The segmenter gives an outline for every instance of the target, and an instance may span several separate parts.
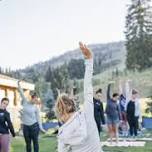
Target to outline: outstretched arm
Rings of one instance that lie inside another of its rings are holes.
[[[100,111],[100,117],[101,115],[102,124],[105,124],[105,118],[104,113],[103,104],[101,102]]]
[[[18,84],[18,90],[23,101],[23,103],[27,101],[26,97],[25,96],[22,88],[21,87],[20,83],[21,81],[19,79]]]
[[[123,92],[122,83],[120,79],[119,82],[119,93],[120,95],[124,93]]]
[[[84,45],[84,44],[80,42],[79,44],[83,55],[84,55],[85,61],[85,69],[84,84],[84,111],[89,119],[92,120],[93,117],[94,119],[94,112],[93,97],[93,90],[92,83],[93,67],[93,58],[91,50]]]
[[[15,133],[14,128],[11,121],[10,116],[10,114],[8,113],[6,113],[6,121],[9,129],[13,137],[15,137]]]
[[[127,105],[128,103],[131,99],[131,91],[129,82],[131,81],[127,80],[125,84],[125,88],[126,100],[125,110],[127,110]]]
[[[37,121],[39,125],[40,130],[44,133],[46,132],[43,127],[42,124],[42,122],[40,116],[40,111],[36,106],[36,113]]]
[[[107,100],[108,102],[111,98],[110,92],[111,90],[111,84],[108,84],[107,93]]]

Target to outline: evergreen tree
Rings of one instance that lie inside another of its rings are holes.
[[[47,70],[45,75],[45,79],[47,82],[51,82],[51,81],[53,78],[53,71],[51,67],[49,66]]]
[[[74,78],[81,79],[82,79],[84,75],[85,67],[83,59],[77,59],[79,60],[73,59],[69,62],[68,67],[68,71],[71,79],[76,79]]]
[[[127,56],[126,65],[128,69],[136,69],[141,70],[145,68],[152,66],[152,21],[152,13],[150,3],[151,0],[131,0],[131,4],[129,5],[128,6],[128,14],[126,17],[126,33],[125,31],[126,36],[126,40]]]
[[[66,92],[69,86],[68,87],[69,83],[69,75],[67,67],[67,65],[65,64],[61,66],[56,68],[57,69],[52,69],[49,67],[46,73],[45,78],[46,81],[51,83],[51,88],[53,92],[53,93],[55,100],[58,94],[57,90],[59,89],[61,93],[62,92]]]

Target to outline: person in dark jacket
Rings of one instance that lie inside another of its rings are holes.
[[[0,152],[9,152],[10,150],[9,151],[10,145],[10,139],[9,130],[14,138],[15,136],[15,134],[14,129],[10,118],[10,114],[11,113],[7,112],[6,107],[7,107],[9,103],[9,99],[7,98],[2,98],[0,106]]]
[[[107,103],[106,107],[107,121],[108,129],[111,141],[112,143],[112,139],[115,138],[116,138],[116,142],[118,142],[118,126],[121,119],[121,113],[120,108],[118,103],[117,103],[119,99],[119,94],[117,93],[113,93],[112,98],[111,98],[110,94],[110,90],[111,84],[108,85],[107,96]]]
[[[137,91],[133,89],[132,92],[132,99],[128,102],[127,107],[127,118],[129,126],[130,136],[137,136],[138,124],[138,120],[142,119],[141,118],[140,104],[137,97],[138,96],[138,92]]]
[[[98,130],[99,134],[100,137],[100,133],[102,130],[101,123],[102,121],[102,124],[105,124],[105,119],[104,114],[103,103],[101,102],[102,90],[100,89],[98,89],[95,94],[95,97],[93,98],[94,104],[94,115]]]

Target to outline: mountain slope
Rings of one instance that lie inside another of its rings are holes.
[[[87,45],[92,49],[94,56],[94,62],[102,62],[102,64],[108,64],[108,68],[109,67],[113,66],[113,62],[114,63],[121,68],[124,68],[125,66],[126,50],[125,47],[124,42],[120,41],[121,42],[116,42],[104,44],[99,44]],[[33,70],[37,72],[42,74],[46,72],[49,66],[53,67],[54,68],[59,66],[65,63],[67,63],[72,59],[81,59],[82,57],[82,56],[79,49],[74,49],[76,50],[66,52],[66,53],[57,57],[51,59],[47,61],[38,63],[24,69],[17,71],[25,75],[30,71]]]

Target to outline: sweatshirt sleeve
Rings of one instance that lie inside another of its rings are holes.
[[[125,111],[127,110],[127,106],[131,98],[131,92],[130,87],[128,82],[125,83],[125,88],[126,98]]]
[[[100,110],[100,117],[101,115],[102,124],[105,124],[105,119],[103,106],[102,102],[101,101]]]
[[[24,94],[23,90],[18,82],[18,90],[22,99],[23,103],[27,102],[27,100]]]
[[[15,137],[15,132],[10,118],[10,115],[7,111],[6,116],[6,121],[9,129],[13,137]]]
[[[108,102],[111,98],[110,94],[111,88],[111,84],[108,84],[107,93],[107,100]]]
[[[142,122],[142,118],[141,107],[140,100],[136,101],[138,102],[138,106],[139,114],[139,122]]]
[[[41,131],[45,131],[42,125],[42,122],[40,116],[40,111],[36,106],[36,115],[37,121],[39,125],[39,127]]]
[[[92,83],[93,67],[93,59],[88,59],[86,60],[85,61],[85,69],[84,84],[84,112],[89,120],[93,120],[91,119],[94,118],[94,112],[93,97],[93,90]]]

